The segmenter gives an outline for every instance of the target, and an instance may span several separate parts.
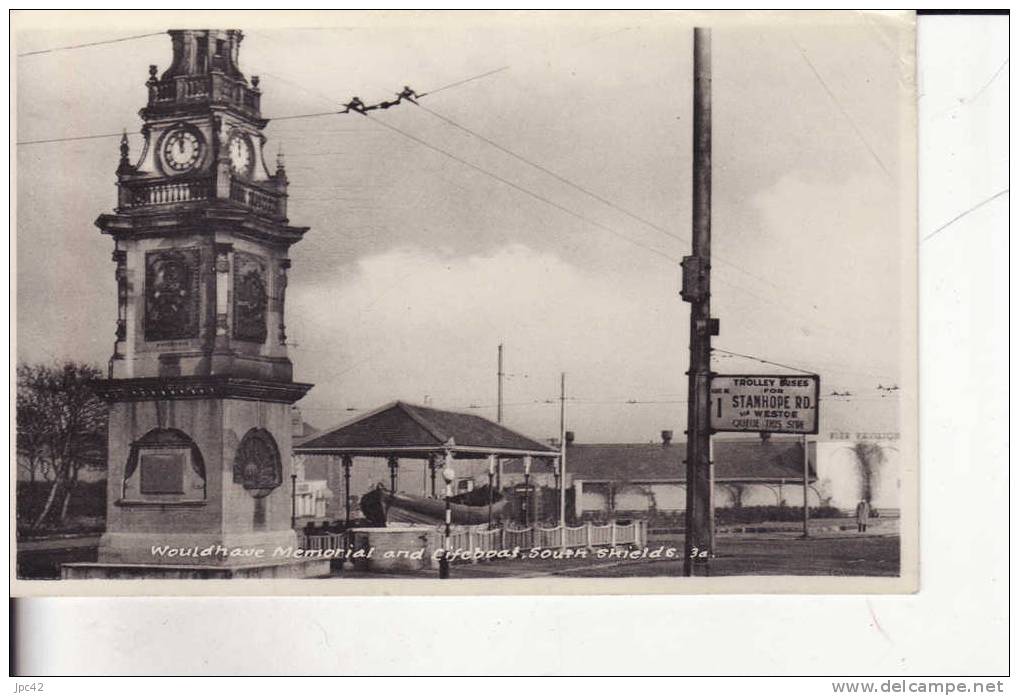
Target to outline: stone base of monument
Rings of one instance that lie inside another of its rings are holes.
[[[354,555],[352,557],[353,566],[358,570],[377,572],[396,571],[416,571],[438,568],[438,561],[435,557],[435,551],[442,548],[442,535],[436,528],[428,526],[407,527],[359,528],[352,530]]]
[[[328,559],[298,559],[274,563],[248,564],[243,565],[159,564],[73,563],[61,565],[61,579],[158,579],[167,580],[210,579],[299,579],[328,577],[330,573],[330,563]]]

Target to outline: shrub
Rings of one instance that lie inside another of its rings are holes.
[[[750,506],[738,508],[716,508],[715,513],[716,525],[767,522],[796,522],[802,520],[802,507],[783,505],[784,506],[773,505],[771,506]],[[842,513],[836,508],[829,506],[811,507],[809,513],[811,518],[830,518],[841,517]]]
[[[57,530],[51,526],[47,526],[47,531],[71,531],[79,525],[81,518],[92,518],[105,519],[106,509],[106,480],[97,481],[80,481],[76,484],[68,506],[67,530]],[[40,512],[49,493],[50,483],[42,481],[33,483],[21,480],[17,482],[16,488],[18,527],[29,525]]]

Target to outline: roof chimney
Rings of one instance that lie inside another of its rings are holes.
[[[572,431],[565,431],[565,441],[567,446],[573,445],[575,438],[575,433]]]
[[[661,430],[661,438],[663,446],[667,446],[670,445],[673,437],[673,430]]]

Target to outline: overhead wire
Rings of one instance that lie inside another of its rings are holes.
[[[871,155],[880,168],[888,178],[892,178],[892,174],[863,133],[855,121],[827,83],[817,68],[810,59],[804,48],[793,37],[792,42],[799,51],[804,61],[824,90],[846,120],[862,143]]]
[[[818,373],[782,363],[769,360],[756,356],[736,352],[713,346],[711,348],[711,352],[718,352],[753,360],[761,363],[784,368],[810,375],[815,375]]]
[[[51,48],[18,53],[16,57],[25,57],[64,51],[83,48],[123,42],[156,36],[166,35],[166,31],[161,31],[107,40],[98,41]]]
[[[678,264],[678,259],[658,249],[640,242],[529,189],[430,143],[415,135],[358,110],[364,116],[374,123],[402,136],[582,221],[606,231],[623,240]],[[608,199],[521,155],[485,136],[411,99],[414,105],[437,118],[479,139],[489,145],[626,215],[668,236],[681,241],[688,241],[651,221],[616,204]],[[403,96],[421,97],[431,95],[505,71],[513,67],[508,65],[446,84],[428,92],[417,94],[405,87]],[[24,145],[63,142],[122,136],[124,132],[116,133],[21,141],[15,144]],[[21,55],[28,55],[123,41],[163,34],[159,32],[101,42],[54,48]],[[270,120],[277,121],[332,116],[345,111],[324,111],[275,117]],[[796,44],[804,59],[835,103],[842,108],[840,103],[811,62],[802,47]],[[722,352],[802,372],[808,371],[755,357],[718,349]],[[740,290],[761,301],[770,302],[766,297],[719,278],[717,281]],[[263,71],[266,75],[323,98],[327,98],[292,81]],[[843,113],[885,171],[883,164],[843,108]],[[752,277],[758,276],[720,257],[715,258]],[[382,102],[391,106],[400,103],[401,97],[395,102]],[[780,290],[773,282],[759,278]],[[783,305],[784,313],[789,314]]]
[[[503,177],[428,142],[410,133],[367,114],[361,114],[366,118],[405,137],[506,185],[522,193],[564,212],[573,217],[604,230],[630,243],[675,263],[679,263],[679,259],[660,250],[637,241],[600,222],[595,221]]]

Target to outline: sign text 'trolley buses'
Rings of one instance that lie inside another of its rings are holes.
[[[813,434],[818,433],[819,377],[815,375],[714,375],[711,380],[711,428],[715,431],[738,432],[759,432]]]

